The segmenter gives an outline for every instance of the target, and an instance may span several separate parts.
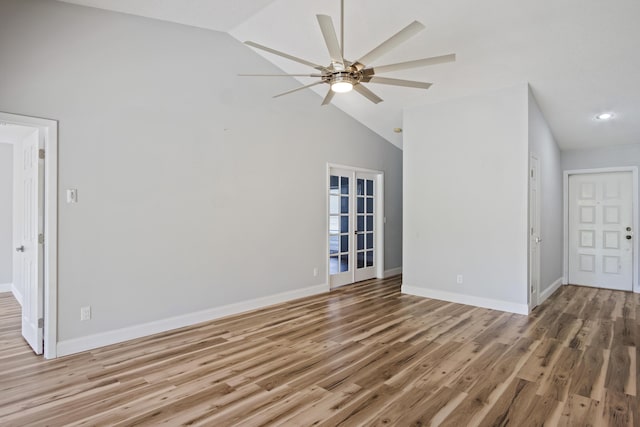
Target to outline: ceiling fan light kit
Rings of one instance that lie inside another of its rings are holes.
[[[331,90],[337,93],[344,93],[348,92],[352,90],[357,81],[351,74],[346,72],[342,72],[331,76],[330,80]]]
[[[341,36],[339,41],[330,15],[316,15],[322,33],[331,59],[330,66],[323,66],[250,41],[245,41],[247,45],[311,67],[315,69],[320,73],[306,74],[273,74],[269,75],[249,74],[241,74],[241,76],[252,76],[275,77],[283,76],[294,77],[315,77],[321,80],[273,96],[278,97],[321,84],[329,84],[330,88],[321,105],[326,105],[330,103],[335,93],[345,93],[354,90],[376,104],[383,100],[363,85],[365,82],[423,89],[428,89],[432,83],[381,77],[376,76],[383,73],[421,67],[455,61],[455,54],[451,54],[374,67],[366,65],[387,53],[424,29],[423,25],[416,20],[366,54],[356,61],[350,61],[344,58],[344,0],[341,0]]]

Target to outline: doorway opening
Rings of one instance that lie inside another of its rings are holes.
[[[564,188],[565,233],[564,258],[564,277],[565,283],[609,289],[632,291],[638,292],[638,244],[635,232],[638,227],[638,175],[636,166],[616,168],[565,171]]]
[[[330,289],[373,278],[384,278],[384,191],[384,174],[378,171],[329,164],[327,184],[327,225],[328,281]]]
[[[37,354],[44,354],[45,358],[55,358],[57,338],[57,152],[58,126],[57,121],[0,112],[0,126],[6,134],[13,134],[13,178],[14,188],[12,200],[13,210],[13,248],[12,289],[22,305],[22,335]]]

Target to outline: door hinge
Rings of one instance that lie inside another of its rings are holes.
[[[530,171],[530,177],[533,178],[534,176],[534,171],[532,168]]]
[[[44,236],[41,232],[38,236],[38,243],[40,244],[44,244]]]
[[[43,149],[39,149],[39,159],[43,160],[44,158],[45,160],[45,150]]]
[[[44,320],[43,318],[39,318],[38,321],[38,328],[44,328]]]

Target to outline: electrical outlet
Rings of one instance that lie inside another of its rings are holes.
[[[463,276],[462,274],[458,274],[456,278],[457,285],[458,284],[462,284],[463,282]]]
[[[316,277],[318,276],[318,268],[316,267],[314,267],[313,272],[313,276]]]
[[[81,309],[80,320],[83,321],[90,320],[91,318],[91,306],[84,306],[86,307],[81,307]]]

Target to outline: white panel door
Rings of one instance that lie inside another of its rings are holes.
[[[569,283],[611,289],[631,291],[633,282],[633,251],[632,172],[614,172],[608,173],[569,175]]]
[[[43,257],[43,246],[39,241],[39,237],[43,232],[43,222],[42,207],[44,180],[43,168],[44,162],[39,159],[39,131],[23,140],[21,154],[23,202],[21,228],[18,232],[20,246],[15,249],[20,253],[18,264],[21,268],[23,296],[22,317],[22,334],[26,340],[37,354],[43,354],[43,331],[44,295],[42,263]]]

